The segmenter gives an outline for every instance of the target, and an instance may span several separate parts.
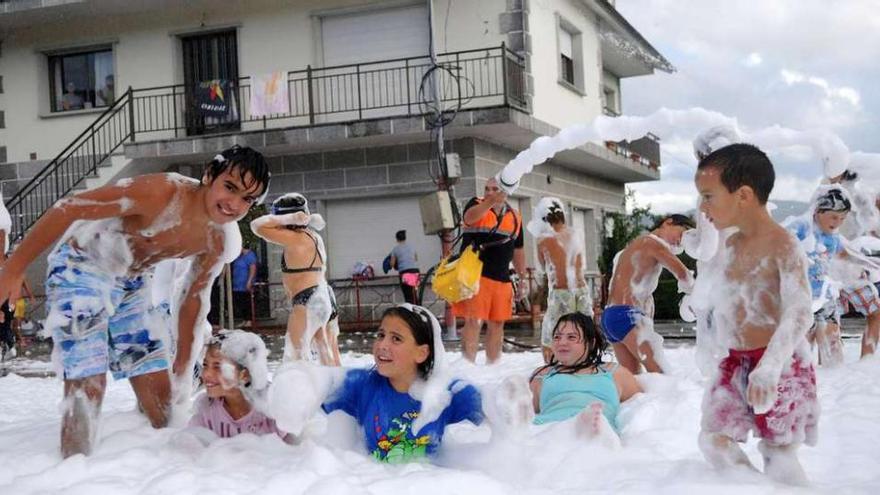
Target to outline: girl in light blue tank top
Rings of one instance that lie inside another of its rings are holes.
[[[620,395],[613,377],[613,371],[618,367],[615,365],[606,369],[601,368],[595,373],[583,373],[579,374],[559,373],[555,367],[544,376],[539,399],[540,409],[534,420],[535,425],[565,420],[575,416],[585,410],[592,403],[599,402],[603,403],[603,413],[611,426],[618,432],[617,416],[620,406]]]
[[[597,330],[591,317],[578,313],[571,313],[560,318],[554,327],[552,344],[553,356],[549,364],[538,368],[532,376],[531,386],[536,414],[534,424],[545,424],[567,420],[583,413],[590,414],[595,404],[601,404],[601,414],[616,434],[619,428],[617,419],[620,403],[636,393],[641,392],[641,388],[632,373],[614,363],[603,363],[602,358],[607,348],[607,342],[602,332]]]

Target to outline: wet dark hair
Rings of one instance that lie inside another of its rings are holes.
[[[852,204],[842,189],[832,188],[825,193],[819,196],[816,200],[816,212],[821,213],[830,211],[835,212],[847,213],[851,211]]]
[[[256,184],[262,186],[256,196],[262,198],[268,189],[270,181],[269,165],[262,154],[252,148],[235,145],[219,153],[224,159],[214,158],[207,166],[205,173],[211,182],[224,172],[237,167],[240,179],[245,186],[249,188]],[[249,172],[254,181],[247,183],[246,177]]]
[[[682,226],[691,229],[696,228],[694,220],[690,217],[685,215],[679,214],[671,214],[661,218],[654,226],[651,230],[655,230],[661,227],[667,220],[671,220],[671,224],[674,226]]]
[[[561,205],[556,200],[552,200],[548,209],[548,213],[541,219],[550,224],[554,224],[565,223],[565,215]]]
[[[550,224],[554,224],[565,223],[565,215],[563,211],[559,210],[553,210],[543,218]]]
[[[396,232],[395,237],[397,241],[405,241],[406,239],[406,230],[400,230]]]
[[[727,190],[732,193],[743,186],[748,186],[753,190],[760,204],[766,204],[775,182],[775,172],[772,164],[766,154],[754,145],[742,143],[736,143],[715,150],[701,160],[698,165],[698,169],[717,168],[720,172],[720,180]]]
[[[277,198],[271,205],[271,211],[273,215],[280,215],[301,212],[308,214],[310,213],[307,200],[302,194],[292,193]]]
[[[854,181],[858,179],[858,173],[850,170],[846,170],[841,174],[840,179],[842,181]]]
[[[554,355],[548,364],[537,369],[531,377],[530,382],[546,369],[556,368],[555,373],[574,374],[581,370],[601,366],[603,362],[603,356],[607,350],[608,344],[603,332],[595,326],[593,318],[582,313],[574,312],[561,316],[554,327],[553,334],[565,323],[569,322],[574,324],[580,331],[583,339],[588,348],[587,352],[580,361],[571,366],[560,365]]]
[[[429,351],[428,356],[423,363],[418,364],[418,370],[419,374],[423,379],[427,379],[433,369],[434,363],[434,339],[432,323],[428,316],[423,314],[419,310],[411,311],[402,306],[397,306],[386,309],[382,316],[383,319],[389,316],[395,316],[401,319],[410,329],[417,345],[428,345]]]

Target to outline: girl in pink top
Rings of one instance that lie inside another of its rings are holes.
[[[265,345],[258,335],[240,330],[221,330],[207,345],[201,376],[206,392],[196,399],[195,412],[188,426],[207,428],[223,439],[242,433],[265,434],[276,434],[287,441],[290,436],[277,428],[274,420],[253,407],[251,398],[265,390],[268,384],[267,353]]]

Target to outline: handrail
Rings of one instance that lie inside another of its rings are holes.
[[[112,103],[103,113],[82,132],[75,138],[52,160],[42,169],[33,176],[38,177],[51,168],[54,163],[57,168],[57,163],[62,157],[66,153],[74,146],[79,139],[86,135],[89,130],[94,128],[95,124],[108,114],[125,99],[131,96],[132,90],[130,86],[123,95]],[[21,195],[32,182],[29,182],[25,187],[20,190],[9,200],[8,204],[12,205],[16,200],[20,200]]]
[[[100,164],[107,160],[125,141],[133,136],[134,130],[125,118],[126,112],[132,113],[133,90],[129,88],[67,146],[12,197],[7,206],[13,221],[10,242],[18,241],[30,227],[58,200],[70,193],[87,177],[95,172]]]

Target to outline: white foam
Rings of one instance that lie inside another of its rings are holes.
[[[680,375],[649,375],[638,377],[646,392],[622,404],[620,415],[622,449],[610,450],[576,436],[571,424],[560,423],[540,434],[490,439],[490,427],[458,424],[447,428],[437,465],[423,464],[390,467],[372,460],[363,450],[362,433],[344,413],[331,413],[325,434],[291,447],[274,435],[257,436],[246,434],[205,444],[181,437],[188,416],[175,418],[170,428],[155,431],[136,410],[135,399],[129,383],[109,381],[103,408],[103,426],[94,455],[63,460],[58,456],[60,382],[51,378],[24,378],[13,374],[0,378],[0,460],[5,461],[0,480],[4,493],[48,493],[66,491],[85,493],[128,493],[134,490],[145,493],[207,493],[221,489],[230,493],[312,493],[392,493],[412,491],[414,486],[426,494],[468,491],[490,494],[523,493],[542,494],[590,492],[644,494],[667,493],[730,493],[744,490],[757,495],[778,494],[782,487],[759,474],[742,471],[716,472],[704,459],[697,446],[704,381],[693,365],[694,348],[686,346],[666,349],[668,357],[683,369]],[[817,383],[823,412],[818,446],[801,449],[798,454],[816,493],[876,493],[880,482],[866,466],[874,465],[880,434],[873,412],[880,409],[880,357],[858,362],[859,342],[846,341],[847,364],[835,370],[818,369]],[[540,353],[505,353],[497,365],[474,367],[462,361],[457,353],[447,353],[452,369],[483,390],[493,389],[508,375],[528,376],[542,361]],[[372,357],[349,353],[342,356],[345,367],[370,366]],[[753,441],[744,448],[747,456],[758,466],[761,457]],[[289,403],[296,405],[299,396],[291,393]]]

